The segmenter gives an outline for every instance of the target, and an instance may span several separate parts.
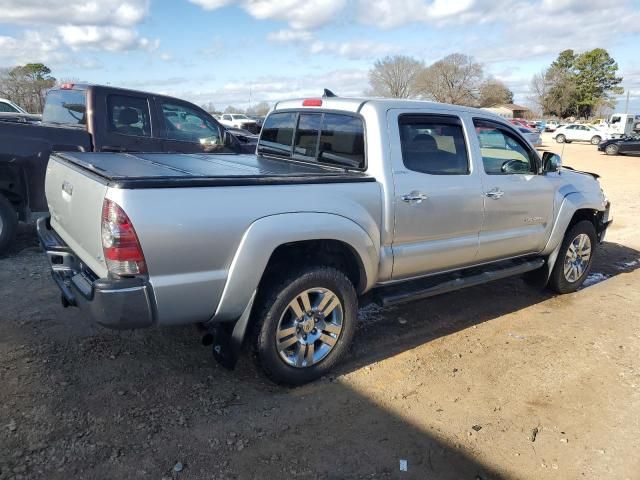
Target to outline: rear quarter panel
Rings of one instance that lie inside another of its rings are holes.
[[[376,182],[297,185],[278,185],[127,190],[110,188],[106,196],[121,205],[134,225],[143,249],[156,299],[159,325],[208,321],[216,310],[226,284],[229,269],[245,233],[258,219],[287,213],[314,212],[337,215],[355,222],[379,247],[381,212],[381,198],[380,187]],[[266,243],[252,253],[256,259],[255,268],[260,279],[262,261],[268,259],[276,246]],[[313,226],[294,224],[289,231],[306,231]],[[249,282],[244,286],[242,294],[253,292],[257,286]],[[294,240],[283,230],[280,244]],[[227,318],[236,313],[227,313]],[[297,221],[291,215],[291,222]]]

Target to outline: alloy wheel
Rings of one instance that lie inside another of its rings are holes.
[[[580,233],[570,244],[564,259],[564,275],[566,280],[571,283],[578,281],[583,275],[589,265],[592,251],[591,241],[588,235],[584,233]]]
[[[334,349],[342,331],[344,313],[342,304],[338,296],[329,289],[319,287],[308,289],[299,294],[288,304],[279,321],[276,331],[276,347],[281,359],[290,366],[298,368],[305,368],[313,366],[325,358]]]

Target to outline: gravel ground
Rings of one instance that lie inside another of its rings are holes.
[[[0,479],[139,478],[147,479],[372,478],[486,479],[493,478],[593,478],[640,479],[640,318],[636,309],[640,302],[640,219],[640,158],[604,157],[592,145],[565,145],[565,164],[602,174],[602,181],[614,207],[615,222],[597,259],[587,288],[562,298],[528,288],[520,279],[510,279],[395,308],[367,308],[360,311],[361,320],[349,360],[335,375],[297,389],[280,388],[263,378],[246,357],[232,373],[213,363],[210,350],[200,345],[196,329],[188,327],[127,332],[110,331],[90,324],[76,309],[63,309],[31,226],[21,226],[18,243],[0,263]],[[548,144],[560,154],[562,146]]]

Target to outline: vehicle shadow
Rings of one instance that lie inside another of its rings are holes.
[[[514,277],[423,300],[385,309],[375,306],[361,309],[359,328],[349,361],[340,371],[345,372],[356,370],[368,364],[379,361],[433,340],[545,301],[555,296],[552,292],[527,285],[521,277]],[[590,275],[582,289],[620,274],[640,268],[640,251],[613,242],[602,242],[593,263]]]

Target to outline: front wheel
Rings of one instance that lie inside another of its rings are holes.
[[[590,221],[583,220],[577,223],[566,233],[548,283],[549,288],[561,294],[574,292],[584,283],[590,271],[597,242],[595,227]]]
[[[556,142],[559,143],[563,143],[567,140],[566,139],[565,135],[560,134],[556,136]]]
[[[619,149],[618,145],[614,144],[609,144],[605,149],[605,153],[608,155],[617,155],[619,151]]]
[[[342,271],[331,267],[319,266],[307,268],[283,277],[260,293],[254,314],[255,320],[253,338],[254,355],[259,365],[270,379],[278,383],[299,385],[315,380],[328,372],[337,364],[347,351],[355,332],[357,317],[357,298],[354,286]]]
[[[596,135],[597,136],[592,137],[591,142],[592,145],[598,145],[601,141],[601,137]]]

